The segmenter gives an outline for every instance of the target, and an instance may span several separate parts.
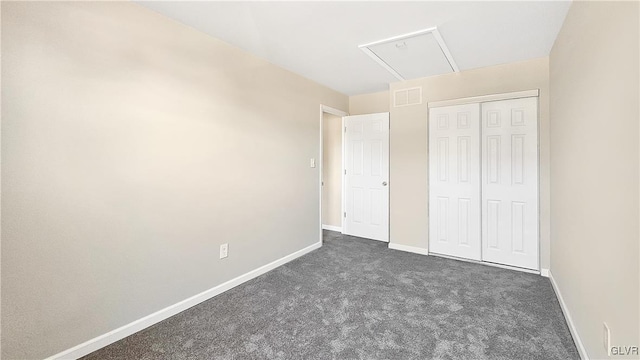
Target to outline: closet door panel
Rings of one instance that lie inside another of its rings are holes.
[[[537,97],[482,103],[482,260],[490,262],[537,270],[539,269],[538,184],[538,130]]]
[[[481,260],[480,224],[480,104],[475,104],[434,108],[430,109],[429,118],[429,251],[433,253],[476,260]]]

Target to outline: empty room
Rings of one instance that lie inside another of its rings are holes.
[[[549,1],[1,1],[0,248],[0,359],[5,360],[42,359],[403,359],[640,359],[640,1]]]

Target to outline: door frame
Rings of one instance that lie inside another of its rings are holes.
[[[323,146],[324,116],[325,113],[341,117],[341,129],[344,129],[344,121],[343,117],[349,115],[349,113],[326,105],[320,104],[320,110],[319,114],[320,122],[319,133],[320,131],[319,140],[319,160],[318,162],[319,172],[319,240],[322,244],[323,238],[323,171],[324,173],[323,164]],[[341,212],[344,213],[344,181],[341,187]],[[344,131],[341,131],[342,161],[341,168],[344,163]],[[342,215],[340,227],[342,228],[344,219]]]
[[[534,270],[507,265],[490,263],[485,261],[478,261],[470,259],[461,258],[433,253],[429,251],[431,239],[428,238],[427,249],[427,255],[437,256],[486,265],[530,273],[539,274],[544,276],[541,266],[541,234],[540,227],[542,220],[541,208],[540,204],[541,200],[540,191],[541,182],[540,159],[540,138],[541,134],[540,129],[541,122],[540,121],[540,89],[528,90],[504,93],[500,93],[460,98],[431,102],[427,102],[426,120],[427,124],[426,128],[427,144],[427,162],[429,161],[429,110],[432,108],[456,105],[461,105],[473,103],[477,103],[481,104],[486,102],[533,97],[537,98],[537,148],[538,183],[537,190],[538,212],[538,237],[537,241],[538,251],[538,270]],[[429,191],[427,191],[427,221],[430,222],[429,205]],[[427,187],[429,189],[430,184],[429,180],[430,170],[427,163]]]

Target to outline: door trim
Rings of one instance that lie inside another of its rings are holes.
[[[319,183],[318,181],[319,189],[319,240],[322,244],[323,236],[323,223],[322,219],[323,215],[323,206],[322,202],[323,194],[323,137],[324,123],[323,118],[325,113],[341,117],[348,116],[349,113],[326,105],[320,104],[319,111],[320,122],[319,131],[319,155],[317,164],[319,169]],[[343,182],[342,187],[341,199],[342,207],[341,211],[344,212],[344,184]],[[344,133],[343,131],[341,140],[343,149],[344,149]],[[340,228],[342,230],[344,218],[342,216]],[[344,128],[344,119],[342,119],[342,128]],[[344,159],[341,160],[344,164]],[[342,156],[344,157],[344,151]]]
[[[529,90],[505,93],[491,94],[486,95],[462,98],[439,101],[432,102],[428,102],[427,105],[428,108],[440,107],[457,105],[461,105],[475,103],[480,103],[494,101],[507,100],[511,100],[521,98],[535,97],[539,97],[539,89],[532,89],[534,90]]]

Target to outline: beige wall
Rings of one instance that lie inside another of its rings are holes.
[[[2,345],[2,324],[1,326],[2,318],[2,287],[1,285],[2,279],[2,224],[1,220],[2,218],[1,212],[2,206],[0,205],[0,360],[2,357],[3,348]],[[1,182],[2,177],[1,175],[2,169],[1,165],[2,153],[2,136],[1,132],[2,124],[1,126],[2,118],[1,114],[2,112],[2,101],[0,98],[0,204],[2,203],[2,190],[1,192],[2,186]],[[2,7],[0,2],[0,47],[1,49],[2,29]],[[0,66],[0,84],[2,84],[2,78],[1,63]],[[0,94],[2,92],[0,88]],[[1,54],[0,59],[1,61]]]
[[[382,92],[373,93],[351,96],[349,98],[349,111],[350,115],[357,115],[377,113],[385,112],[389,112],[389,91],[384,91]]]
[[[588,354],[593,359],[607,358],[603,342],[603,321],[610,326],[613,346],[639,345],[639,228],[639,115],[639,32],[638,2],[573,2],[550,56],[551,126],[552,235],[551,272]]]
[[[309,158],[319,158],[319,105],[323,104],[347,111],[348,98],[130,2],[2,2],[2,359],[44,358],[107,332],[319,241],[319,168],[309,168]],[[219,244],[229,242],[229,259],[218,260]]]
[[[409,106],[391,108],[390,168],[390,241],[394,243],[428,249],[428,182],[427,171],[428,167],[427,142],[427,103],[442,100],[534,89],[540,89],[539,135],[540,139],[540,238],[541,267],[545,269],[549,267],[549,140],[549,121],[548,58],[542,58],[528,61],[484,68],[457,73],[392,83],[390,89],[391,95],[395,90],[411,87],[422,86],[422,104]]]
[[[342,227],[341,217],[342,209],[342,176],[341,172],[342,166],[342,118],[328,113],[323,113],[323,194],[322,211],[323,209],[322,221],[323,225]]]

